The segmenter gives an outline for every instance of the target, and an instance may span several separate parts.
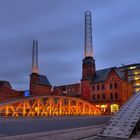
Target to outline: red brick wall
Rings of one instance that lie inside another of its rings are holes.
[[[50,86],[37,83],[39,80],[38,74],[33,73],[33,74],[30,75],[30,95],[34,96],[38,96],[51,94],[51,91],[52,87]]]
[[[0,101],[2,101],[14,98],[19,98],[24,96],[24,91],[17,91],[10,88],[4,87],[0,87]]]
[[[118,76],[114,70],[112,70],[107,79],[104,83],[102,83],[92,84],[90,89],[90,93],[91,93],[90,99],[93,103],[93,104],[97,105],[95,104],[108,104],[106,105],[110,106],[110,104],[114,104],[115,103],[119,105],[119,107],[126,102],[131,95],[132,95],[133,91],[133,89],[132,84],[128,83],[127,81],[123,80]],[[104,100],[102,93],[103,95],[104,93],[105,98]],[[102,87],[104,84],[104,90]],[[111,96],[111,93],[113,98],[109,97]],[[111,85],[112,83],[112,88],[110,87]],[[117,96],[114,95],[117,94]]]
[[[53,89],[53,90],[52,94],[59,95],[72,96],[79,95],[80,97],[81,93],[81,87],[80,83],[75,83],[77,84],[72,84],[59,86],[55,86]]]
[[[88,100],[90,99],[91,93],[91,88],[90,81],[86,80],[82,80],[81,83],[81,94],[83,99]]]

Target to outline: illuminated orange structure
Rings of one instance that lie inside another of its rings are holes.
[[[17,117],[21,116],[25,117],[42,116],[50,116],[75,115],[99,115],[103,114],[103,112],[95,106],[87,102],[76,98],[59,96],[40,96],[36,97],[22,98],[9,101],[1,102],[0,105],[0,116],[8,116]]]

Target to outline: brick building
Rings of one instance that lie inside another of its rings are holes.
[[[46,95],[51,94],[51,91],[52,87],[46,76],[35,73],[32,73],[30,76],[30,95],[33,96]]]
[[[82,72],[81,87],[81,91],[82,97],[83,99],[91,101],[93,104],[100,108],[104,111],[109,113],[112,112],[118,111],[119,108],[126,102],[133,92],[133,88],[131,83],[128,80],[128,78],[125,73],[122,73],[117,67],[113,67],[105,69],[100,70],[96,70],[95,60],[93,56],[92,37],[92,28],[91,15],[91,11],[90,13],[89,11],[85,13],[85,42],[84,57],[82,67]]]
[[[0,101],[9,100],[7,99],[15,98],[19,98],[24,96],[24,91],[17,91],[13,89],[12,88],[9,82],[7,81],[0,81]]]
[[[81,97],[81,84],[80,83],[76,83],[74,84],[64,85],[58,86],[54,86],[53,90],[53,94],[57,95],[70,96],[77,97]]]
[[[30,95],[33,96],[46,95],[51,94],[52,86],[49,81],[47,77],[44,75],[42,75],[38,74],[38,42],[37,40],[33,40],[33,47],[32,62],[32,72],[30,76]]]
[[[119,67],[120,71],[127,74],[125,75],[128,76],[128,80],[133,84],[134,93],[133,91],[134,94],[138,92],[139,90],[140,92],[140,63],[134,63],[136,64],[124,65],[121,67]]]
[[[46,76],[38,74],[38,41],[36,40],[33,41],[33,45],[32,72],[30,76],[30,88],[29,86],[30,95],[33,96],[46,95],[50,94],[57,95],[72,96],[82,98],[85,100],[89,101],[107,113],[118,111],[119,108],[126,102],[133,92],[133,87],[128,77],[127,71],[122,72],[121,73],[120,68],[114,67],[112,67],[100,70],[96,70],[95,60],[93,55],[92,38],[92,28],[91,13],[92,12],[88,11],[85,14],[85,38],[84,57],[82,65],[82,76],[81,83],[72,84],[68,85],[55,86],[52,91],[52,86]],[[0,101],[12,98],[16,98],[24,96],[24,92],[23,91],[19,91],[13,90],[9,82],[5,81],[1,81],[0,84]],[[137,72],[138,74],[138,71],[134,71]]]

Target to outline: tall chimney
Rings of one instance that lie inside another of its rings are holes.
[[[32,58],[32,73],[34,73],[38,74],[38,40],[33,40],[33,45]]]
[[[84,57],[93,57],[93,53],[92,38],[92,27],[91,12],[90,11],[86,11],[85,14],[85,42],[84,53]]]

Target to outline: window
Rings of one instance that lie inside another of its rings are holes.
[[[97,85],[97,90],[100,90],[100,85]]]
[[[110,83],[110,89],[114,88],[113,87],[112,83]]]
[[[118,99],[118,93],[116,91],[115,95],[115,99]]]
[[[102,97],[102,99],[105,99],[105,94],[103,92]]]
[[[114,83],[114,88],[117,88],[118,87],[117,83]]]
[[[100,100],[100,94],[97,95],[97,100]]]
[[[0,82],[0,86],[3,86],[3,82]]]
[[[92,86],[92,90],[95,90],[95,86]]]
[[[93,94],[93,100],[97,99],[96,98],[95,94],[94,96]]]
[[[113,99],[113,95],[114,94],[110,93],[110,99]]]
[[[105,88],[104,84],[103,83],[101,87],[103,91]]]

